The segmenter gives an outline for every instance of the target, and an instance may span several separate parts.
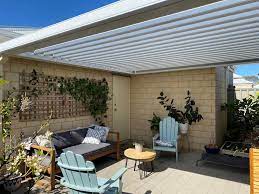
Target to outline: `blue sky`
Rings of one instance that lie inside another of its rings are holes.
[[[44,27],[64,20],[81,14],[105,5],[106,5],[114,2],[118,0],[1,0],[0,13],[0,26],[23,26]],[[237,73],[241,75],[255,75],[259,73],[259,64],[255,65],[246,65],[238,66]]]
[[[259,64],[252,64],[250,65],[241,65],[237,67],[237,69],[236,73],[240,75],[257,75],[259,72]]]
[[[0,13],[0,25],[9,26],[23,26],[44,27],[64,20],[73,17],[105,5],[114,2],[118,0],[1,0]]]

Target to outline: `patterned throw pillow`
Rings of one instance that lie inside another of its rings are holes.
[[[108,136],[109,130],[109,128],[107,127],[100,126],[96,125],[95,128],[95,130],[101,131],[99,132],[102,133],[102,137],[101,140],[102,142],[106,142]]]
[[[89,127],[98,131],[102,134],[101,140],[102,142],[106,142],[108,136],[109,130],[109,128],[107,127],[96,125],[92,125]]]
[[[98,144],[100,144],[102,136],[102,133],[101,133],[97,130],[90,128],[89,128],[87,132],[86,137],[84,139],[82,143]]]

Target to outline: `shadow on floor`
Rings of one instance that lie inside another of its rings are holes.
[[[200,160],[201,153],[195,152],[191,152],[193,153],[188,153],[180,154],[179,160],[176,164],[174,154],[168,153],[164,153],[160,155],[157,159],[155,163],[155,172],[160,172],[164,171],[169,168],[190,172],[203,175],[231,181],[236,182],[247,184],[249,184],[249,169],[240,169],[238,168],[221,165],[219,165],[203,162],[200,163],[199,166],[196,166],[196,162],[199,158]]]

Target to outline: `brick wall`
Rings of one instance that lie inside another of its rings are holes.
[[[46,75],[51,75],[67,77],[73,77],[75,76],[79,78],[92,78],[99,79],[106,78],[109,85],[110,91],[112,91],[112,74],[108,72],[103,71],[99,71],[83,68],[71,67],[63,65],[51,63],[34,61],[32,60],[28,60],[16,58],[9,58],[3,65],[4,78],[11,82],[4,88],[5,92],[8,87],[12,87],[19,88],[19,73],[23,71],[30,72],[34,69],[39,72],[43,72]],[[55,119],[50,122],[50,129],[53,131],[60,131],[78,127],[87,126],[93,123],[94,121],[90,114],[89,115],[73,118]],[[41,121],[35,121],[21,122],[17,119],[13,119],[13,127],[17,133],[22,129],[27,136],[32,135],[32,132],[36,129],[40,127]],[[108,126],[112,126],[112,103],[110,100],[109,104],[108,117],[106,122]]]
[[[167,114],[158,102],[157,97],[162,90],[165,94],[175,99],[175,103],[177,107],[182,109],[185,101],[186,91],[190,90],[193,98],[195,99],[197,105],[200,109],[200,112],[205,119],[200,122],[192,125],[189,132],[190,140],[192,149],[203,149],[203,145],[216,140],[216,116],[215,112],[216,104],[216,68],[211,68],[209,69],[195,70],[179,71],[153,74],[132,76],[131,83],[131,137],[138,140],[141,139],[150,144],[152,140],[152,135],[149,123],[147,120],[152,118],[153,111],[163,118]]]

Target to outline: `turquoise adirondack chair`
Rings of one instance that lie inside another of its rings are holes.
[[[178,141],[179,137],[180,137],[178,133],[179,125],[177,121],[174,120],[176,119],[169,117],[165,117],[159,124],[159,134],[155,135],[153,138],[153,149],[157,151],[162,151],[175,152],[176,154],[176,163],[178,160]],[[165,144],[161,145],[158,145],[158,140],[160,140]]]
[[[126,168],[122,168],[109,179],[99,178],[96,175],[96,170],[93,162],[89,161],[85,161],[82,155],[76,154],[70,151],[66,152],[67,153],[62,153],[58,160],[58,165],[62,171],[63,177],[60,182],[64,186],[69,188],[72,194],[92,193],[109,194],[122,194],[122,182],[121,180],[123,175],[126,171]]]

